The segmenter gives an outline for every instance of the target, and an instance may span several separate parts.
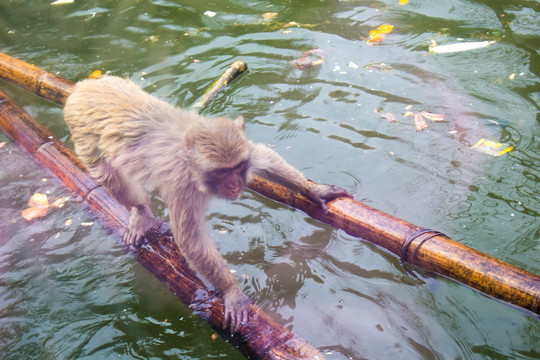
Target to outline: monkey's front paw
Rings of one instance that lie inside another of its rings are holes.
[[[145,233],[148,229],[155,228],[161,226],[162,222],[150,214],[145,213],[136,208],[132,208],[131,215],[129,221],[128,226],[124,235],[123,240],[127,245],[139,246],[142,242]]]
[[[248,322],[249,317],[250,305],[249,298],[239,290],[239,293],[234,292],[228,294],[223,297],[225,312],[224,310],[223,328],[227,328],[229,325],[231,333],[236,333],[240,328],[241,325]]]
[[[324,213],[328,213],[328,209],[326,203],[340,197],[352,198],[354,197],[344,189],[333,185],[323,184],[318,184],[313,188],[308,197],[313,201],[319,204],[324,212]]]

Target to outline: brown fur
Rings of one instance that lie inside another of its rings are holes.
[[[226,310],[224,326],[230,323],[231,331],[237,331],[239,324],[248,320],[249,303],[224,260],[204,231],[204,221],[207,204],[212,196],[236,198],[254,173],[282,184],[302,193],[326,209],[325,202],[340,196],[350,196],[345,190],[329,185],[318,185],[308,182],[303,175],[288,164],[274,151],[263,145],[251,142],[246,138],[242,117],[234,121],[223,118],[210,119],[172,106],[153,97],[128,80],[106,75],[98,80],[85,80],[77,83],[65,106],[65,119],[71,131],[76,152],[88,167],[92,175],[106,187],[117,200],[132,212],[124,240],[128,244],[139,244],[146,230],[161,223],[152,214],[148,197],[143,188],[157,189],[168,205],[172,232],[179,247],[192,267],[215,285],[223,296]]]

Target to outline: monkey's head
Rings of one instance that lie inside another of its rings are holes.
[[[233,121],[225,118],[204,119],[189,131],[186,143],[193,170],[192,175],[200,191],[207,194],[231,200],[237,199],[243,191],[246,185],[249,168],[249,148],[244,128],[244,121],[242,116]]]

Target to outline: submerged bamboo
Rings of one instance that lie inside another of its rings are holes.
[[[298,209],[319,220],[386,249],[419,267],[453,279],[472,287],[488,295],[536,313],[540,315],[540,277],[456,242],[436,232],[422,232],[422,228],[396,218],[351,199],[337,199],[328,204],[329,211],[326,215],[314,204],[304,197],[268,180],[256,177],[250,182],[249,187],[260,194]],[[0,53],[0,77],[28,89],[52,88],[59,93],[66,92],[65,97],[69,95],[70,87],[62,85],[57,88],[49,82],[49,76],[40,75],[35,84],[25,85],[28,77],[21,61]],[[47,97],[42,93],[37,94],[63,105],[62,96]],[[35,67],[29,64],[31,71],[35,71]],[[4,72],[4,67],[11,70]]]
[[[227,70],[208,88],[200,99],[194,104],[192,106],[189,110],[196,112],[200,112],[226,85],[232,81],[241,74],[247,70],[247,65],[244,61],[238,60],[232,63]]]

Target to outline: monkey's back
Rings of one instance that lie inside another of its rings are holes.
[[[189,122],[191,116],[186,116],[184,111],[156,98],[145,92],[138,86],[129,80],[111,76],[105,76],[98,79],[88,79],[77,83],[72,94],[68,97],[64,110],[65,120],[71,131],[76,152],[89,167],[103,159],[110,159],[137,142],[147,134],[159,128],[173,127],[181,131],[188,124],[183,124],[178,121]]]

